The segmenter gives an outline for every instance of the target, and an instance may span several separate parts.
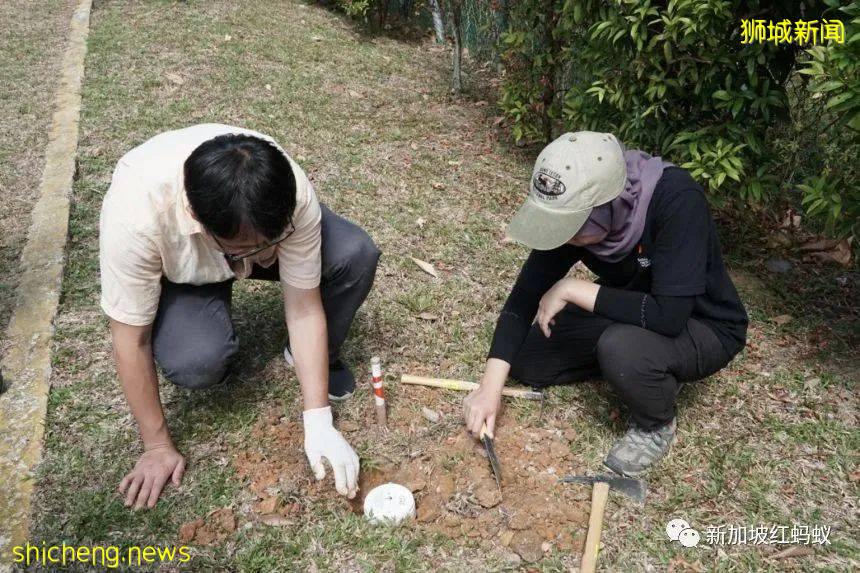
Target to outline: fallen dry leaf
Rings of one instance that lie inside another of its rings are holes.
[[[270,526],[279,527],[289,525],[290,521],[286,518],[282,516],[278,515],[265,515],[260,518],[260,522]]]
[[[428,312],[423,312],[416,316],[422,320],[430,321],[434,321],[438,320],[439,316]]]
[[[783,314],[772,318],[772,322],[780,326],[784,325],[793,320],[792,316],[787,314]]]
[[[823,262],[833,262],[845,267],[851,266],[852,260],[852,249],[850,239],[844,239],[828,250],[823,250],[809,253],[803,260],[817,260]]]
[[[774,560],[795,557],[800,557],[814,554],[814,550],[810,547],[806,546],[792,546],[773,555],[769,558]]]
[[[428,262],[412,257],[410,257],[413,262],[422,270],[435,278],[440,278],[434,266]]]
[[[184,79],[178,74],[169,72],[164,75],[168,80],[177,85],[181,85],[184,83]]]

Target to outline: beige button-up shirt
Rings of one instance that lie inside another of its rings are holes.
[[[250,130],[218,124],[202,124],[157,135],[130,151],[119,160],[102,206],[100,221],[101,306],[108,316],[122,323],[139,326],[151,324],[156,316],[163,277],[172,282],[200,285],[247,277],[254,262],[268,266],[275,261],[244,260],[231,267],[212,239],[191,215],[184,188],[183,165],[188,156],[202,143],[219,135],[230,133],[248,134],[275,142],[269,137]],[[293,217],[294,233],[276,247],[281,282],[299,288],[313,288],[319,286],[321,267],[320,207],[313,188],[301,168],[284,152],[292,167],[296,182],[296,207]]]

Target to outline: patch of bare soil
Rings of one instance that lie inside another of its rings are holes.
[[[342,503],[345,509],[362,514],[364,496],[377,485],[391,481],[408,487],[416,496],[417,514],[412,526],[443,535],[463,544],[506,547],[527,562],[536,562],[553,550],[580,552],[584,540],[588,517],[590,493],[587,489],[557,483],[561,473],[569,470],[574,462],[569,445],[577,436],[571,429],[513,426],[504,429],[504,439],[497,442],[496,447],[502,468],[501,493],[494,479],[482,445],[463,430],[440,440],[429,440],[419,455],[403,454],[399,462],[363,470],[360,479],[360,494],[353,500],[347,501],[337,495],[328,481],[316,482],[308,469],[302,446],[303,434],[300,421],[282,415],[283,407],[275,406],[258,420],[251,430],[251,444],[246,448],[232,452],[232,463],[254,499],[250,513],[240,518],[276,526],[287,526],[304,517],[320,499]],[[183,542],[204,545],[214,543],[236,527],[223,527],[224,515],[219,510],[204,518],[182,525],[178,536]],[[408,422],[395,419],[389,430],[389,437],[408,430]],[[340,425],[346,436],[368,430],[349,423]]]
[[[182,525],[179,532],[179,540],[183,543],[191,543],[195,545],[205,546],[219,544],[235,531],[237,523],[235,515],[231,508],[221,508],[211,512],[204,518],[200,518]]]

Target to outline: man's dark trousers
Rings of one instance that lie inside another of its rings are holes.
[[[153,326],[152,343],[155,360],[166,378],[178,385],[191,389],[203,389],[218,383],[225,378],[231,361],[238,351],[238,341],[230,314],[233,279],[224,282],[204,285],[177,284],[164,280],[156,318]],[[321,205],[321,297],[327,320],[328,344],[331,361],[337,357],[356,312],[367,296],[373,284],[380,252],[370,237],[364,230]],[[268,268],[254,266],[250,279],[279,280],[276,263]]]

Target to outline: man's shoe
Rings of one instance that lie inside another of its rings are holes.
[[[353,394],[356,384],[355,379],[349,367],[344,364],[342,360],[338,359],[329,363],[329,397],[330,401],[343,401]],[[285,346],[284,351],[284,357],[289,366],[295,366],[293,357],[289,346]]]
[[[630,477],[636,477],[644,473],[648,468],[661,459],[667,454],[675,438],[676,432],[676,421],[674,418],[670,423],[654,431],[649,432],[642,429],[632,421],[626,434],[615,442],[603,464],[618,474]]]
[[[355,390],[356,382],[353,374],[348,366],[342,362],[342,360],[338,359],[329,364],[329,387],[328,391],[329,399],[336,402],[345,400],[352,395]]]

